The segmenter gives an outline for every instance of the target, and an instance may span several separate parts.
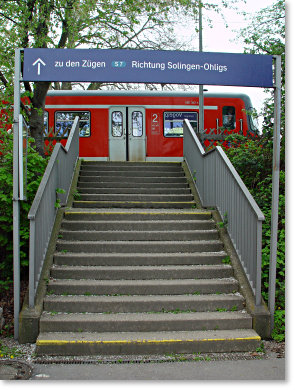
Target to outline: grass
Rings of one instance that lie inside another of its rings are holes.
[[[256,350],[256,352],[261,353],[259,352],[264,353],[265,353],[265,347],[263,341],[260,346],[260,348],[259,346]]]
[[[222,263],[225,264],[230,264],[231,263],[230,256],[226,256],[223,260],[222,258]]]
[[[24,356],[24,354],[22,351],[15,347],[9,347],[3,344],[0,339],[0,358],[8,358],[12,359]]]

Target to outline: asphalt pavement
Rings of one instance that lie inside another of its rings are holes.
[[[285,381],[285,358],[271,358],[259,360],[196,361],[153,363],[130,363],[78,364],[34,364],[32,374],[30,380],[69,380],[122,381],[129,380],[133,381],[170,380],[193,381],[204,380],[266,380]]]

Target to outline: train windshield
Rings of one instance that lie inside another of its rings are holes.
[[[222,110],[223,123],[223,127],[227,128],[232,130],[236,128],[236,118],[235,107],[231,106],[224,106]]]
[[[222,119],[223,127],[227,128],[225,129],[230,129],[232,130],[236,128],[236,112],[235,107],[231,106],[224,106],[222,109]]]

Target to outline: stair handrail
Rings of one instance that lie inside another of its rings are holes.
[[[184,122],[183,145],[183,155],[192,177],[203,207],[216,207],[219,212],[239,258],[255,297],[255,303],[258,307],[261,303],[261,264],[262,242],[262,222],[266,219],[252,196],[230,161],[220,146],[219,146],[206,153],[187,118]]]
[[[28,216],[30,224],[29,261],[29,306],[34,307],[35,301],[35,297],[43,265],[51,235],[55,220],[58,208],[66,204],[76,164],[79,157],[79,117],[77,116],[74,121],[65,146],[60,143],[56,143],[31,207]]]

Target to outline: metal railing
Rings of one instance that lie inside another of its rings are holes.
[[[66,204],[73,176],[76,163],[79,156],[79,117],[76,116],[65,147],[59,143],[56,144],[35,197],[28,215],[30,222],[30,241],[29,264],[29,306],[33,307],[35,303],[35,297],[43,265],[55,220],[57,211],[57,204],[64,205]],[[61,194],[59,189],[64,190]]]
[[[188,120],[185,120],[184,126],[183,149],[183,154],[194,181],[198,193],[203,206],[206,207],[216,207],[220,214],[226,226],[228,232],[255,296],[256,305],[261,305],[261,261],[262,239],[262,223],[265,218],[255,201],[221,147],[218,146],[209,152],[205,152],[200,142]]]

